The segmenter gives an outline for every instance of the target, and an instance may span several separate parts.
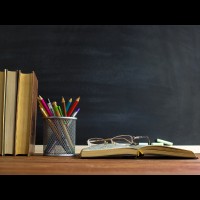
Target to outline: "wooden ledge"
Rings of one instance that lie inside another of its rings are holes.
[[[173,147],[182,148],[182,149],[191,150],[195,153],[200,153],[200,145],[173,145]],[[42,154],[43,152],[43,145],[36,145],[35,149],[35,153],[38,154]],[[76,145],[75,149],[75,153],[78,154],[79,154],[82,149],[88,146],[86,145]]]

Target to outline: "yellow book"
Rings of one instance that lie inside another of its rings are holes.
[[[147,145],[143,146],[139,145],[133,145],[113,144],[98,144],[88,147],[87,147],[81,150],[80,155],[81,158],[87,158],[108,157],[118,157],[131,156],[136,158],[149,157],[154,157],[152,158],[159,157],[163,157],[180,158],[184,158],[197,159],[198,158],[192,151],[170,146],[165,146]]]
[[[11,71],[7,70],[5,93],[6,97],[5,98],[5,107],[4,116],[5,114],[4,120],[5,118],[4,125],[4,149],[3,154],[9,154],[14,155],[14,150],[15,132],[15,125],[16,109],[17,91],[17,85],[18,71]]]
[[[18,85],[17,104],[16,123],[15,144],[15,155],[33,155],[35,146],[36,128],[37,106],[38,86],[38,81],[36,75],[34,71],[31,73],[23,73],[19,70]]]
[[[5,94],[6,78],[6,68],[4,71],[0,71],[0,155],[3,155],[4,145],[4,124],[5,118],[4,114],[5,106]]]

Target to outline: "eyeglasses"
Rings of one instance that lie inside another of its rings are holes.
[[[119,135],[111,138],[105,138],[107,139],[101,138],[91,138],[87,140],[88,147],[89,146],[90,146],[98,144],[110,144],[108,143],[115,144],[132,145],[139,145],[142,141],[142,144],[145,138],[146,144],[147,142],[149,146],[150,144],[150,140],[148,136],[139,136],[123,135]]]

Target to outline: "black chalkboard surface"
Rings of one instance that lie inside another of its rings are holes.
[[[196,25],[0,25],[0,60],[1,70],[5,68],[10,70],[21,69],[23,73],[35,71],[39,81],[39,94],[46,100],[61,102],[61,96],[65,97],[66,101],[72,97],[74,101],[79,95],[81,97],[79,105],[80,111],[78,115],[77,126],[76,144],[86,144],[87,139],[93,137],[111,137],[119,134],[148,135],[151,140],[159,138],[171,141],[178,145],[195,145],[200,143],[200,26]],[[38,108],[36,144],[42,144],[43,138],[42,116]]]

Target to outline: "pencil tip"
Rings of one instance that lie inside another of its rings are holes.
[[[63,96],[62,95],[62,100],[64,103],[65,100]]]
[[[53,102],[52,103],[53,106],[57,106],[57,102],[55,101]]]

